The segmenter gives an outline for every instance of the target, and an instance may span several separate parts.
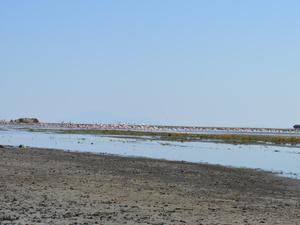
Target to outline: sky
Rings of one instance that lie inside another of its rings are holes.
[[[290,127],[296,123],[300,123],[300,56],[300,1],[292,0],[253,0],[249,1],[225,0],[125,0],[69,0],[21,1],[1,0],[0,8],[0,119],[9,119],[21,117],[37,117],[43,121],[56,122],[64,121],[109,123],[114,122],[208,126],[277,127]]]

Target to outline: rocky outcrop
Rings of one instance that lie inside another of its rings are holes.
[[[300,124],[296,124],[298,125],[294,125],[294,129],[300,129]]]
[[[14,123],[23,124],[35,124],[40,123],[38,119],[36,118],[20,118],[16,120],[11,121]]]

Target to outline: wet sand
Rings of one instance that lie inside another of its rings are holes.
[[[0,150],[0,224],[117,224],[196,224],[201,225],[249,224],[295,225],[300,224],[300,181],[286,178],[277,177],[269,173],[245,169],[236,169],[210,165],[147,159],[83,153],[74,153],[55,150],[3,147]]]

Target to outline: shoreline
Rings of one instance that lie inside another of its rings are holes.
[[[189,133],[161,131],[155,131],[157,132],[149,131],[125,130],[117,130],[112,129],[108,130],[102,129],[53,129],[43,128],[45,129],[37,128],[24,128],[30,132],[51,132],[61,134],[73,134],[94,135],[98,135],[115,136],[127,138],[151,138],[155,140],[164,141],[189,142],[205,141],[217,143],[240,144],[249,144],[268,145],[292,147],[300,147],[300,136],[273,135],[253,134],[248,134],[238,133],[234,134],[228,133],[221,134],[203,133]]]
[[[85,154],[92,156],[102,156],[122,158],[126,158],[134,160],[134,159],[138,160],[159,161],[169,163],[180,163],[190,165],[203,165],[215,167],[219,167],[234,170],[247,171],[251,171],[259,173],[263,173],[263,174],[290,180],[294,180],[300,183],[300,177],[295,174],[291,173],[285,173],[282,171],[266,170],[258,168],[243,167],[227,165],[218,164],[214,163],[202,162],[195,162],[183,160],[176,160],[161,158],[155,158],[144,156],[125,155],[121,154],[117,154],[105,152],[98,152],[88,151],[72,150],[56,148],[42,147],[34,147],[21,145],[17,146],[11,145],[0,145],[0,149],[8,149],[15,150],[36,149],[48,151],[61,151],[66,153]]]
[[[190,132],[208,131],[241,132],[276,133],[280,134],[281,133],[298,133],[300,136],[300,129],[288,128],[254,127],[226,127],[210,126],[212,127],[206,126],[195,126],[173,125],[164,125],[142,124],[116,123],[81,123],[63,122],[59,123],[53,122],[45,122],[31,123],[33,124],[27,123],[21,123],[12,121],[4,120],[0,120],[0,125],[30,125],[42,127],[46,127],[70,129],[90,129],[113,130],[121,130],[152,131],[156,131]]]
[[[103,154],[68,152],[60,150],[33,148],[19,148],[3,146],[0,151],[0,224],[9,221],[13,224],[89,224],[156,224],[251,224],[300,224],[300,181],[282,177],[275,176],[271,173],[249,169],[239,169],[213,165],[130,157],[125,157]]]
[[[157,125],[131,124],[87,124],[65,123],[23,123],[4,121],[0,121],[0,126],[14,129],[25,130],[31,132],[49,132],[65,134],[81,134],[121,136],[125,138],[135,137],[136,138],[148,137],[156,140],[167,141],[189,142],[190,141],[206,141],[218,143],[241,144],[250,144],[283,146],[300,147],[300,129],[267,128],[220,127],[175,126]]]

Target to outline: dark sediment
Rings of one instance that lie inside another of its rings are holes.
[[[0,224],[130,224],[201,224],[205,225],[228,224],[266,224],[295,225],[300,224],[300,181],[277,177],[269,173],[243,169],[237,169],[201,164],[196,164],[147,159],[127,158],[114,156],[67,152],[42,149],[22,149],[5,147],[0,149]]]

